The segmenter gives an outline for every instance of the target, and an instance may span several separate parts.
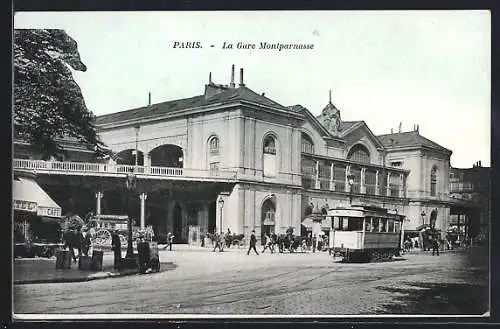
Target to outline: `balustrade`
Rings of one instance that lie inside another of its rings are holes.
[[[13,165],[14,169],[18,169],[39,170],[53,172],[82,173],[95,173],[136,174],[141,174],[157,176],[190,177],[196,178],[200,177],[207,178],[214,174],[209,171],[211,170],[162,167],[139,166],[131,165],[112,164],[100,163],[66,162],[37,160],[19,159],[13,159]],[[216,175],[220,178],[236,179],[236,171],[219,170]]]

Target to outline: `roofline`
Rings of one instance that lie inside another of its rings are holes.
[[[451,154],[454,152],[450,150],[443,147],[442,149],[435,148],[423,145],[406,145],[404,146],[385,146],[385,148],[388,152],[389,151],[396,149],[404,150],[425,149],[437,151],[441,151],[441,152],[449,154],[451,157]]]
[[[326,135],[320,136],[324,139],[325,138],[334,138],[336,137],[332,135],[319,121],[307,108],[299,104],[296,104],[300,106],[300,110],[301,112],[305,112],[306,116],[308,116],[313,119],[313,123],[321,129]]]
[[[172,113],[167,113],[160,116],[155,116],[153,115],[137,118],[101,124],[95,124],[99,131],[105,130],[142,123],[160,121],[184,116],[188,114],[197,114],[203,112],[213,111],[240,106],[255,106],[261,109],[265,109],[268,113],[276,113],[276,111],[287,116],[293,116],[297,119],[302,119],[303,115],[282,109],[258,103],[251,102],[244,100],[236,100],[238,101],[227,103],[218,103],[194,107],[179,110]],[[269,110],[275,111],[271,112]]]

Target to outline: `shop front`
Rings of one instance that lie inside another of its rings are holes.
[[[56,248],[61,246],[61,231],[60,227],[61,213],[61,208],[37,183],[34,175],[26,173],[16,173],[13,182],[13,198],[12,202],[13,206],[14,246],[14,256],[44,256],[48,257],[52,256]]]

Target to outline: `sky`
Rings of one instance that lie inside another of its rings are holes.
[[[483,166],[490,166],[490,127],[491,21],[489,11],[297,11],[203,12],[17,12],[14,18],[14,28],[63,28],[77,43],[82,62],[88,67],[86,72],[72,72],[80,87],[88,107],[96,116],[147,105],[150,91],[153,103],[202,95],[210,72],[215,83],[229,84],[231,64],[235,64],[237,84],[239,80],[239,68],[244,68],[244,81],[247,87],[286,106],[300,104],[317,116],[328,103],[329,90],[332,90],[332,102],[339,109],[343,121],[364,120],[375,135],[397,132],[401,123],[402,131],[411,131],[418,123],[420,134],[453,151],[450,165],[464,169],[481,160]],[[258,49],[260,42],[314,44],[313,49],[291,50],[276,50]],[[199,42],[202,48],[174,48],[174,42]],[[256,45],[256,49],[237,49],[237,42]],[[234,49],[222,49],[224,42],[234,44]]]

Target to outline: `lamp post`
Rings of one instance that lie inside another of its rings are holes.
[[[220,207],[220,232],[222,235],[222,214],[224,203],[224,201],[221,197],[218,202]]]
[[[349,202],[351,206],[352,204],[352,189],[354,182],[355,175],[351,174],[347,175],[347,176],[349,187]]]
[[[127,250],[125,258],[127,259],[127,265],[131,264],[132,263],[133,255],[132,232],[132,219],[129,213],[127,224],[128,235],[127,242]],[[131,203],[130,200],[130,194],[135,190],[136,186],[136,178],[135,174],[132,174],[127,176],[126,187],[128,191],[128,202],[129,208]]]

